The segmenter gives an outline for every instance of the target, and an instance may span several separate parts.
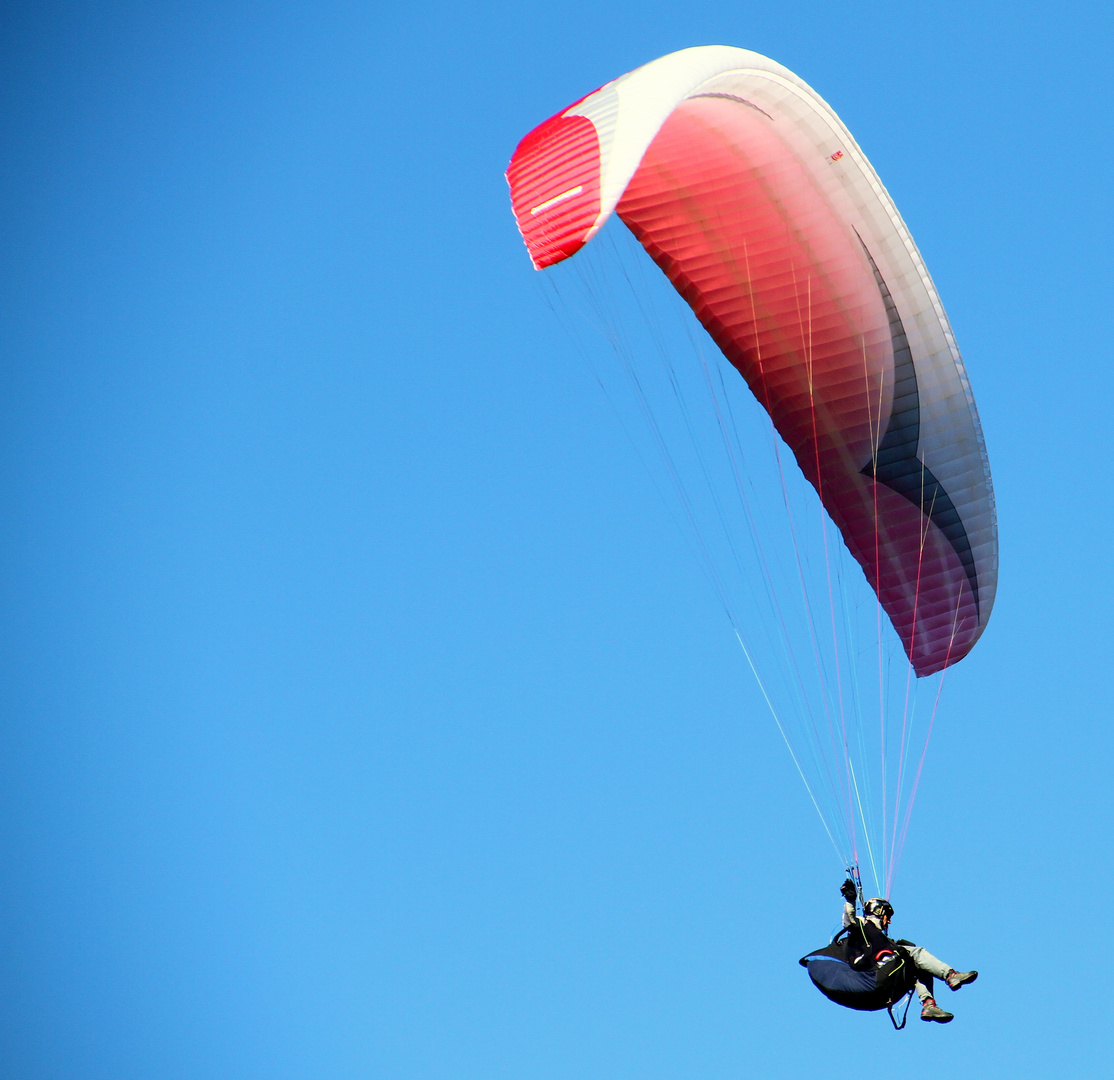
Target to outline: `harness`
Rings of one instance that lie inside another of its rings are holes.
[[[798,962],[807,970],[813,984],[830,1000],[842,1006],[861,1011],[887,1011],[896,1030],[901,1030],[905,1025],[916,978],[915,966],[902,945],[895,942],[893,950],[886,950],[885,954],[865,967],[854,967],[847,959],[846,944],[855,927],[842,928],[827,946],[807,954]],[[908,998],[900,1023],[894,1013],[895,1006],[900,1006],[902,998]]]

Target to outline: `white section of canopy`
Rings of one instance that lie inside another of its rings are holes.
[[[812,91],[787,69],[760,54],[729,46],[699,46],[678,51],[646,64],[608,83],[563,114],[584,116],[595,125],[600,142],[601,208],[597,222],[588,235],[589,240],[611,215],[658,130],[680,102],[695,93],[704,82],[729,72],[772,72],[797,84],[803,91]]]

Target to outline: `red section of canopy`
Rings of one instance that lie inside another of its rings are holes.
[[[889,421],[894,381],[894,359],[889,322],[881,294],[857,235],[820,194],[806,166],[776,134],[773,121],[743,103],[716,97],[688,99],[675,110],[654,139],[617,210],[763,404],[875,589],[919,676],[930,674],[966,656],[978,633],[977,611],[966,571],[950,542],[914,503],[863,473]]]
[[[566,259],[582,247],[600,212],[600,163],[599,142],[595,126],[587,117],[557,115],[544,122],[528,134],[517,147],[507,171],[515,217],[536,269],[541,269]]]

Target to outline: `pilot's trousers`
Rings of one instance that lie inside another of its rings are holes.
[[[933,976],[943,979],[953,969],[920,946],[907,946],[906,951],[912,959],[917,969],[917,980],[915,986],[916,993],[922,1002],[933,997]]]

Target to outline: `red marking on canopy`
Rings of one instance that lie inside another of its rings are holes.
[[[541,269],[567,258],[582,247],[600,212],[600,167],[599,140],[593,123],[583,115],[565,116],[559,114],[544,122],[523,138],[516,150],[507,171],[515,217],[535,267]]]

